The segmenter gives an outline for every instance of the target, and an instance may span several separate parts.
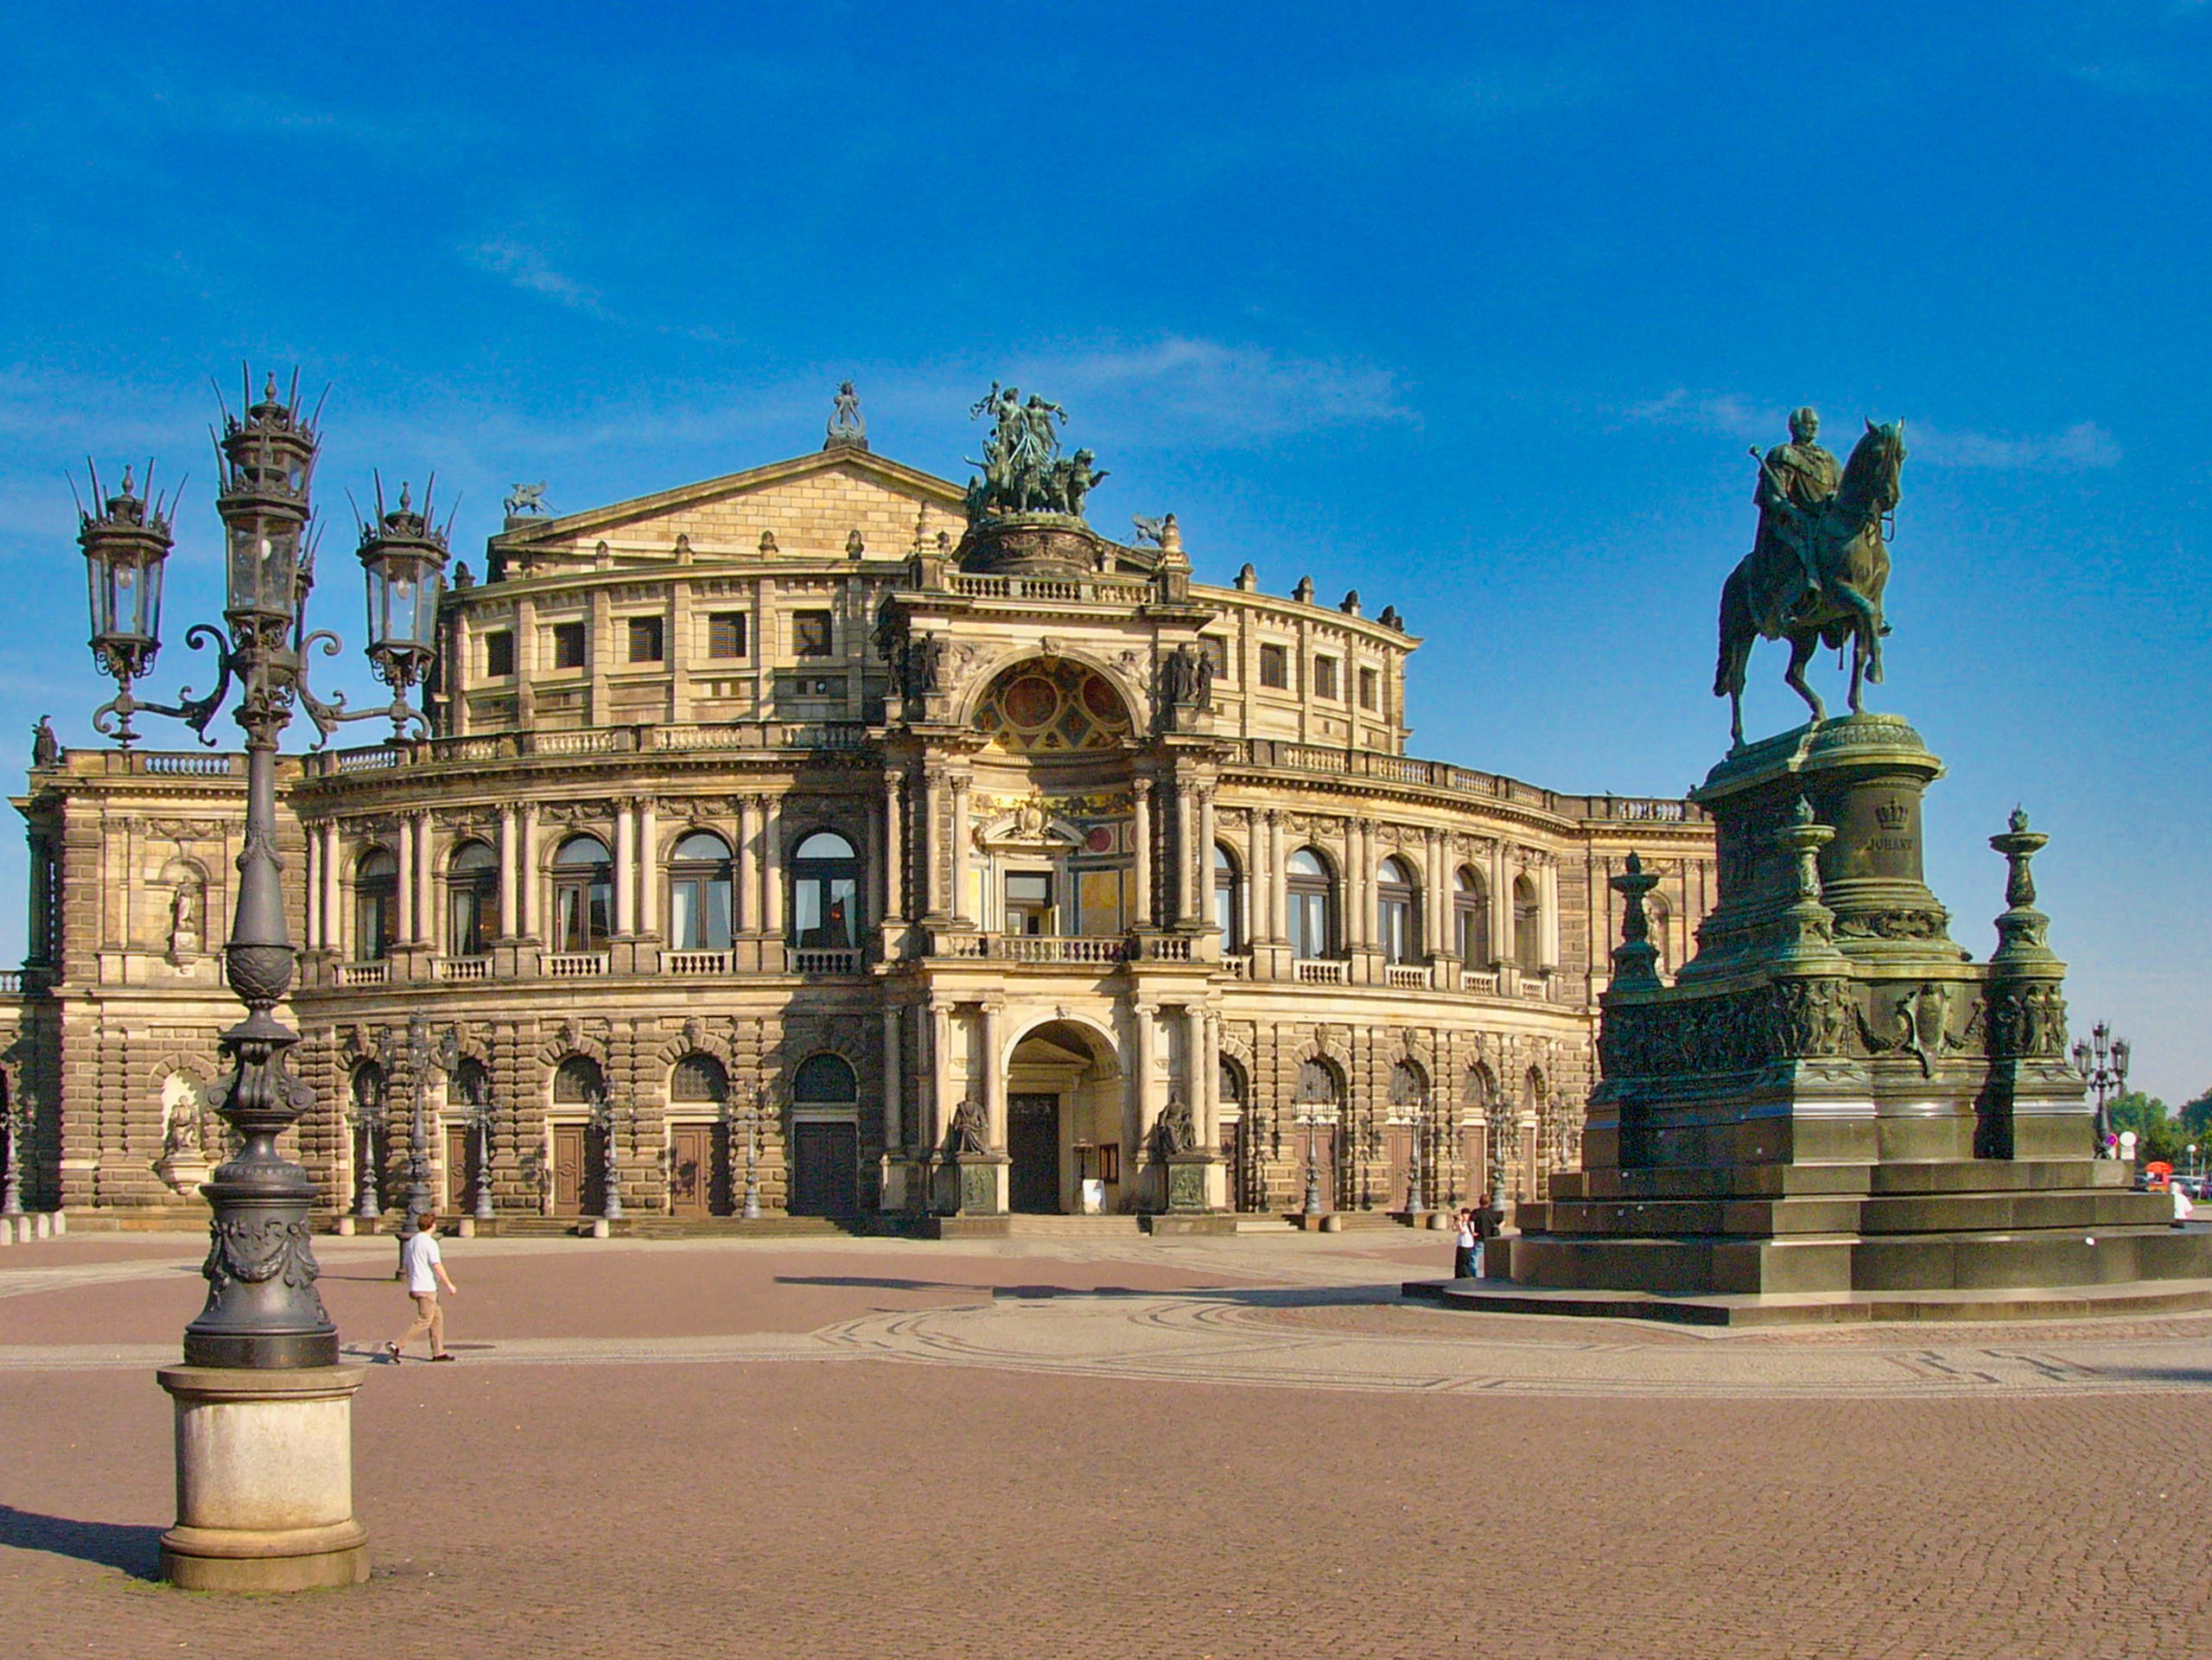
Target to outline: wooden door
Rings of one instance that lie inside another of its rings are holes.
[[[1218,1126],[1219,1144],[1228,1183],[1232,1210],[1241,1212],[1250,1210],[1252,1205],[1250,1176],[1243,1165],[1241,1121],[1223,1121]]]
[[[849,1217],[857,1209],[857,1135],[855,1125],[837,1123],[798,1123],[792,1127],[789,1214]]]
[[[553,1125],[553,1210],[557,1216],[598,1215],[603,1205],[605,1138],[596,1126],[575,1123]]]
[[[1007,1148],[1010,1159],[1008,1205],[1012,1211],[1030,1213],[1058,1213],[1061,1208],[1058,1096],[1050,1093],[1010,1093],[1007,1103]]]
[[[1410,1125],[1385,1124],[1382,1134],[1383,1161],[1382,1187],[1377,1207],[1392,1212],[1405,1210],[1411,1173],[1414,1129]]]
[[[719,1137],[715,1125],[705,1123],[672,1125],[671,1131],[670,1196],[672,1214],[680,1218],[703,1218],[712,1214],[715,1191],[715,1154]]]
[[[1321,1208],[1325,1212],[1339,1209],[1339,1181],[1342,1173],[1338,1167],[1338,1132],[1335,1125],[1299,1126],[1292,1146],[1297,1159],[1291,1209],[1303,1211],[1306,1190],[1306,1170],[1309,1159],[1318,1175],[1318,1189]]]
[[[444,1177],[445,1196],[443,1209],[449,1215],[468,1214],[474,1199],[473,1159],[477,1138],[467,1125],[447,1124],[444,1128]]]

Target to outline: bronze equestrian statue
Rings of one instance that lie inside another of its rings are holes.
[[[1833,455],[1817,444],[1818,416],[1802,408],[1790,417],[1792,442],[1765,453],[1751,450],[1761,468],[1755,495],[1762,518],[1755,544],[1724,583],[1719,612],[1719,651],[1713,694],[1731,698],[1732,747],[1744,747],[1741,699],[1751,650],[1758,639],[1787,639],[1792,651],[1784,681],[1807,702],[1815,724],[1826,718],[1826,707],[1802,677],[1815,646],[1852,647],[1849,709],[1863,713],[1862,684],[1882,682],[1883,595],[1891,568],[1883,521],[1897,506],[1904,449],[1902,421],[1878,424],[1870,420],[1839,476]]]

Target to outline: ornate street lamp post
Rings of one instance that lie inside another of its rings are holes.
[[[626,1218],[620,1195],[617,1138],[619,1114],[610,1098],[601,1093],[592,1103],[591,1120],[601,1130],[602,1219],[609,1224]]]
[[[359,1141],[354,1217],[360,1221],[374,1222],[379,1215],[377,1137],[387,1123],[385,1105],[379,1084],[378,1094],[372,1099],[356,1097],[351,1112]]]
[[[2108,1023],[2101,1021],[2094,1026],[2091,1038],[2077,1040],[2072,1049],[2073,1065],[2091,1091],[2095,1105],[2094,1116],[2095,1156],[2101,1158],[2114,1156],[2108,1148],[2110,1130],[2107,1110],[2110,1100],[2123,1091],[2130,1062],[2130,1044],[2126,1039],[2113,1037]]]
[[[759,1178],[759,1140],[760,1121],[766,1102],[766,1093],[764,1089],[754,1096],[748,1110],[745,1182],[741,1215],[744,1220],[757,1220],[761,1218]]]
[[[316,1292],[309,1218],[315,1192],[304,1170],[277,1152],[276,1139],[313,1102],[286,1062],[299,1037],[272,1013],[291,988],[296,954],[287,935],[276,805],[276,751],[296,707],[326,739],[340,722],[387,716],[397,736],[428,725],[405,698],[430,662],[445,540],[406,506],[362,533],[372,615],[367,652],[396,696],[386,709],[353,711],[315,697],[306,683],[308,654],[340,649],[335,635],[307,631],[304,604],[313,584],[310,487],[319,436],[293,390],[280,398],[272,375],[259,401],[224,420],[217,442],[226,546],[226,629],[195,623],[185,641],[216,650],[214,688],[168,706],[137,701],[131,684],[151,668],[160,644],[159,602],[174,506],[124,489],[105,499],[94,475],[95,514],[79,506],[79,543],[87,563],[94,658],[121,689],[93,721],[127,746],[138,710],[181,718],[202,739],[235,680],[247,760],[245,822],[235,915],[224,956],[227,980],[247,1013],[219,1041],[234,1071],[216,1110],[242,1137],[242,1148],[202,1188],[213,1208],[207,1307],[186,1329],[182,1364],[161,1375],[177,1402],[180,1523],[162,1541],[164,1574],[194,1588],[275,1591],[365,1579],[365,1538],[350,1514],[350,1401],[362,1372],[339,1366],[338,1334]]]
[[[478,1159],[473,1199],[473,1219],[480,1224],[497,1220],[493,1203],[492,1174],[496,1111],[490,1099],[471,1102],[470,1125],[477,1138]]]
[[[23,1150],[28,1135],[31,1102],[27,1092],[10,1097],[3,1109],[0,1109],[0,1161],[4,1161],[4,1170],[0,1174],[0,1217],[15,1218],[24,1214],[22,1191]]]
[[[1317,1218],[1323,1214],[1319,1176],[1317,1161],[1318,1129],[1324,1119],[1317,1113],[1310,1110],[1295,1115],[1295,1122],[1306,1130],[1306,1155],[1305,1167],[1305,1186],[1302,1212],[1305,1216]]]

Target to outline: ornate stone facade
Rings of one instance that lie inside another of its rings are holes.
[[[454,1047],[424,1082],[441,1203],[523,1216],[594,1214],[611,1169],[629,1216],[807,1212],[1268,1210],[1297,1204],[1310,1158],[1334,1207],[1399,1210],[1418,1164],[1425,1203],[1471,1195],[1494,1178],[1521,1196],[1573,1161],[1594,1063],[1594,1000],[1619,901],[1607,883],[1633,850],[1659,878],[1649,907],[1661,970],[1681,960],[1713,892],[1711,827],[1683,802],[1571,795],[1407,754],[1403,681],[1415,642],[1392,613],[1262,596],[1249,569],[1229,588],[1195,583],[1172,518],[1142,547],[1058,530],[1052,571],[969,526],[966,492],[836,436],[821,453],[565,518],[519,511],[490,543],[486,577],[448,594],[433,740],[301,757],[285,766],[282,848],[302,974],[289,1008],[315,1103],[296,1139],[332,1210],[397,1206],[405,1185],[411,1016],[454,1031]],[[179,1169],[221,1153],[200,1094],[234,1009],[217,973],[243,808],[243,769],[224,755],[79,750],[50,756],[29,775],[33,939],[0,1075],[40,1103],[27,1140],[30,1201],[124,1212],[198,1205]]]

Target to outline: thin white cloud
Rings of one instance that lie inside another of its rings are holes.
[[[518,288],[595,318],[613,321],[596,290],[554,268],[540,251],[509,239],[500,238],[486,240],[466,251],[469,263],[485,272],[503,277]]]
[[[1083,399],[1092,418],[1123,438],[1230,448],[1247,448],[1272,438],[1338,427],[1390,423],[1420,424],[1400,377],[1387,368],[1340,359],[1301,357],[1209,340],[1173,336],[1139,345],[1114,345],[1017,359],[1007,365],[1007,376],[1036,386],[1058,400]]]
[[[2112,436],[2094,422],[2078,422],[2056,433],[2021,436],[2001,436],[1964,429],[1946,429],[1924,422],[1907,422],[1906,436],[1912,458],[1933,466],[1987,470],[2060,469],[2071,471],[2104,469],[2118,466],[2123,451]]]
[[[2123,453],[2117,441],[2095,422],[2077,422],[2055,433],[2018,436],[1996,435],[1912,418],[1905,422],[1905,437],[1913,461],[1934,467],[1998,471],[2033,469],[2094,470],[2118,466]],[[1779,442],[1788,417],[1783,405],[1762,404],[1732,393],[1696,392],[1680,388],[1629,407],[1621,412],[1631,422],[1705,430],[1751,442]],[[1857,423],[1847,423],[1854,442]]]

